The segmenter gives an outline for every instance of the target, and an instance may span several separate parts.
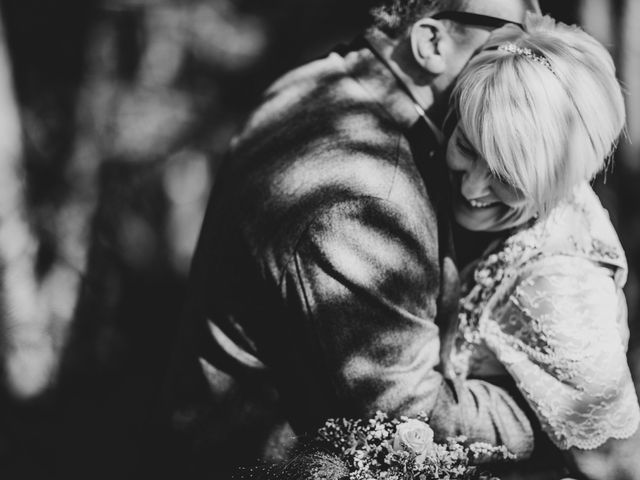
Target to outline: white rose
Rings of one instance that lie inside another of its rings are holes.
[[[434,434],[433,430],[425,423],[419,420],[414,419],[410,419],[397,426],[392,448],[396,451],[407,451],[416,455],[416,463],[423,463],[428,454],[433,450],[434,442],[433,443]]]

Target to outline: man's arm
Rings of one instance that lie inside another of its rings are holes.
[[[325,366],[330,384],[334,386],[337,404],[345,406],[344,415],[369,416],[379,409],[394,414],[413,414],[423,411],[430,415],[430,422],[439,437],[462,434],[473,440],[505,445],[512,451],[525,458],[533,448],[531,426],[526,416],[507,392],[486,382],[474,380],[453,384],[446,381],[438,370],[440,345],[438,329],[434,322],[439,285],[439,271],[437,251],[437,233],[428,227],[428,222],[404,208],[382,199],[367,197],[340,202],[326,209],[315,218],[298,243],[294,256],[283,279],[295,285],[296,304],[300,305],[311,343],[309,347]]]

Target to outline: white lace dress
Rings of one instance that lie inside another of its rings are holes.
[[[640,421],[640,409],[626,358],[628,337],[627,310],[622,288],[626,279],[627,269],[624,254],[606,212],[589,186],[585,185],[577,190],[570,200],[556,207],[550,216],[511,236],[490,254],[482,258],[463,279],[463,292],[458,325],[447,334],[444,353],[447,375],[482,378],[509,374],[514,379],[522,394],[538,417],[545,432],[560,450],[575,447],[586,449],[596,448],[610,438],[626,438],[634,433]]]

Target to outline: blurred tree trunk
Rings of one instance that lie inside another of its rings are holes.
[[[628,134],[630,142],[624,142],[623,149],[622,162],[627,172],[632,173],[637,177],[640,172],[640,37],[640,3],[636,0],[617,0],[618,11],[620,16],[618,23],[620,35],[620,53],[618,57],[621,68],[622,78],[627,91]],[[639,204],[635,204],[636,210]]]
[[[629,276],[626,291],[629,308],[629,319],[631,331],[630,350],[630,357],[637,384],[640,385],[640,190],[638,186],[640,182],[640,31],[638,27],[640,20],[640,3],[636,0],[611,0],[604,2],[608,7],[607,12],[611,18],[609,35],[601,39],[607,46],[615,45],[614,57],[618,68],[618,74],[624,88],[627,111],[627,135],[621,139],[611,177],[611,195],[616,198],[615,224],[619,232],[629,263]],[[594,7],[591,17],[601,16],[604,12],[602,7]],[[594,0],[590,1],[594,4],[599,3]]]
[[[7,52],[4,28],[0,16],[0,130],[2,134],[0,138],[0,276],[1,301],[0,316],[2,335],[1,354],[5,389],[13,396],[20,399],[32,398],[42,392],[48,384],[56,364],[49,324],[48,305],[43,301],[40,287],[35,277],[35,259],[37,244],[27,218],[25,172],[23,166],[22,132],[19,113],[14,89],[11,64]]]
[[[627,291],[630,312],[631,340],[631,355],[637,385],[640,385],[640,187],[640,114],[640,27],[640,3],[636,0],[615,0],[616,23],[615,28],[617,34],[614,38],[619,46],[617,58],[621,77],[626,92],[627,112],[627,139],[623,139],[620,144],[615,184],[620,206],[620,230],[630,266],[630,273]]]

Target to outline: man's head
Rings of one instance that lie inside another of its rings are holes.
[[[402,0],[383,0],[372,12],[373,19],[375,26],[393,38],[398,38],[407,32],[410,26],[421,19],[444,11],[467,12],[491,16],[518,23],[523,20],[525,11],[531,11],[540,12],[538,0]]]
[[[427,98],[424,107],[429,108],[433,102],[446,103],[453,82],[474,52],[486,42],[492,30],[504,22],[522,23],[527,11],[540,11],[538,0],[386,0],[372,12],[374,26],[395,42],[395,48],[391,58],[411,83],[411,87],[418,97]],[[460,12],[475,15],[456,16]]]

